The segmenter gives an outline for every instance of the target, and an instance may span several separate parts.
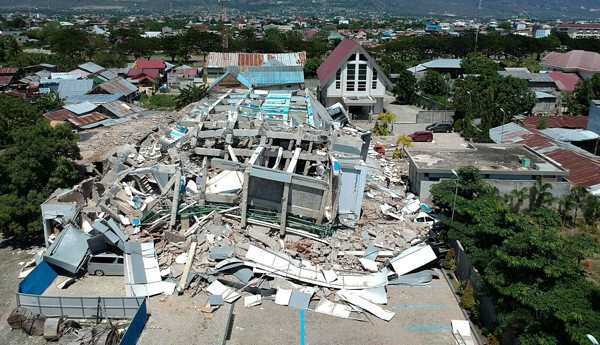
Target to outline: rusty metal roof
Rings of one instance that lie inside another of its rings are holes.
[[[0,75],[12,75],[17,73],[18,71],[18,67],[2,67],[4,68],[0,68]]]
[[[13,75],[0,75],[0,86],[4,86],[9,85],[13,78]]]
[[[98,89],[99,88],[111,94],[115,94],[120,93],[127,96],[138,91],[138,87],[120,77],[116,78],[112,79],[98,85]]]
[[[556,162],[569,171],[566,179],[576,185],[588,187],[600,184],[600,158],[576,146],[566,142],[562,142],[551,137],[533,128],[525,128],[519,125],[512,123],[490,129],[490,136],[493,141],[500,142],[501,137],[503,143],[512,144],[525,144],[540,154],[545,156]]]
[[[77,126],[83,126],[100,121],[106,119],[106,116],[100,113],[96,112],[92,112],[92,113],[80,116],[77,116],[73,118],[70,118],[66,121],[68,121]]]
[[[207,55],[205,66],[207,68],[222,68],[240,66],[260,66],[272,60],[276,60],[286,66],[304,66],[306,59],[306,52],[305,52],[270,54],[256,53],[226,53],[212,52]]]
[[[46,118],[51,121],[66,121],[71,118],[77,117],[77,115],[64,108],[62,108],[57,110],[49,112],[43,115]]]
[[[523,126],[528,129],[535,129],[541,119],[544,118],[546,119],[546,128],[558,128],[579,129],[583,129],[587,128],[588,116],[527,116],[522,119]]]

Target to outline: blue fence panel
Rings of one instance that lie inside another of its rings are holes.
[[[36,295],[41,295],[46,289],[54,280],[58,275],[46,262],[42,261],[26,276],[24,280],[19,283],[19,287],[18,292],[21,293]]]
[[[146,300],[144,300],[140,306],[136,314],[132,320],[126,332],[118,345],[135,345],[144,328],[147,321],[147,315]]]

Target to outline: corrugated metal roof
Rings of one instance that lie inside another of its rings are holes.
[[[600,136],[592,131],[580,129],[553,128],[552,128],[542,129],[541,132],[552,138],[565,142],[574,142],[591,140],[598,139]]]
[[[73,113],[77,115],[82,115],[80,114],[88,113],[96,109],[97,107],[98,106],[90,102],[85,102],[81,103],[64,105],[63,108],[68,110]]]
[[[140,107],[120,101],[115,101],[113,102],[106,103],[101,106],[106,110],[111,113],[115,116],[120,118],[136,114],[140,112],[144,111],[144,109]]]
[[[332,74],[336,72],[339,67],[345,62],[348,57],[353,51],[359,47],[358,43],[349,39],[343,39],[338,45],[329,55],[319,67],[317,70],[318,78],[321,84],[324,84],[329,78]]]
[[[255,87],[259,87],[290,84],[304,84],[304,74],[302,66],[252,66],[250,67],[246,66],[237,68],[243,76]]]
[[[107,80],[111,80],[117,78],[118,76],[118,74],[112,71],[108,70],[104,70],[97,74],[100,76],[101,76]]]
[[[4,67],[0,68],[0,75],[12,75],[17,73],[19,69],[17,68],[19,67]]]
[[[423,63],[422,65],[427,68],[430,69],[460,69],[461,67],[461,63],[462,59],[436,59]]]
[[[44,117],[51,121],[66,121],[70,118],[76,117],[76,115],[68,110],[63,108],[47,113],[43,115]]]
[[[143,79],[144,77],[148,77],[154,81],[158,79],[160,74],[160,70],[158,69],[144,68],[133,68],[128,71],[127,76],[131,78],[138,79]]]
[[[78,69],[79,68],[93,74],[101,71],[105,69],[105,68],[92,62],[86,62],[86,63],[78,65]]]
[[[520,71],[497,71],[498,74],[505,77],[510,76],[517,78],[526,80],[530,82],[542,82],[553,83],[554,81],[551,76],[547,73],[535,73]]]
[[[587,187],[600,184],[600,161],[598,157],[576,146],[569,143],[556,140],[537,130],[525,128],[513,123],[508,124],[490,129],[490,138],[496,142],[500,142],[500,138],[503,137],[503,143],[518,143],[525,144],[539,153],[559,163],[564,168],[569,170],[569,175],[565,178],[576,185]]]
[[[101,104],[115,101],[119,99],[125,95],[119,93],[113,94],[95,94],[73,95],[69,96],[64,103],[69,104],[87,102],[89,102],[97,104]]]
[[[582,23],[584,24],[576,23],[562,23],[558,25],[558,28],[593,28],[600,29],[600,24],[596,23]]]
[[[527,116],[522,119],[523,125],[526,129],[535,129],[541,118],[546,118],[546,128],[559,128],[582,129],[587,129],[588,117],[586,116],[570,116],[564,115],[562,116]]]
[[[62,80],[58,88],[58,92],[61,97],[68,97],[72,95],[80,95],[85,94],[90,91],[93,87],[94,81],[87,79],[82,80]]]
[[[136,68],[141,68],[158,69],[162,69],[166,68],[166,65],[164,61],[160,60],[136,60],[134,66]]]
[[[102,114],[97,112],[94,112],[89,114],[81,116],[77,116],[73,118],[70,118],[67,120],[77,126],[83,126],[100,121],[106,119],[106,116]]]
[[[286,66],[304,66],[306,59],[306,52],[305,52],[270,54],[256,53],[228,53],[210,52],[207,56],[205,64],[205,67],[210,68],[224,68],[234,66],[260,66],[271,60],[275,60],[280,62]]]
[[[0,75],[0,85],[3,86],[9,85],[13,78],[13,75]]]
[[[548,93],[539,91],[535,91],[535,95],[537,99],[550,98],[555,98],[557,97],[553,95]]]
[[[553,72],[549,72],[549,74],[554,81],[560,91],[574,91],[576,86],[580,79],[578,75],[575,73]]]
[[[53,79],[72,80],[76,79],[81,78],[81,74],[77,72],[73,73],[69,72],[53,72],[50,74],[50,78]]]
[[[103,83],[98,85],[98,89],[99,88],[111,94],[120,93],[127,96],[138,91],[138,87],[120,77],[118,77],[111,80],[109,80]]]

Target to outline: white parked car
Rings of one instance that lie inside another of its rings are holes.
[[[440,221],[440,220],[436,218],[431,215],[424,212],[419,212],[413,221],[414,223],[427,225],[430,230],[434,224]]]

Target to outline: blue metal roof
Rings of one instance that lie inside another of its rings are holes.
[[[117,93],[115,94],[96,94],[74,95],[68,96],[65,102],[67,104],[80,103],[85,102],[89,102],[97,104],[101,104],[111,102],[118,100],[124,96],[122,93]]]
[[[88,93],[92,89],[94,84],[93,80],[88,79],[78,80],[67,80],[69,79],[61,81],[58,88],[58,92],[61,97],[68,97],[74,95],[82,95]]]
[[[264,65],[262,66],[247,66],[229,67],[226,73],[211,84],[210,88],[217,84],[228,75],[234,76],[240,83],[248,88],[292,84],[304,84],[304,74],[302,66],[272,66]]]
[[[250,82],[254,87],[258,87],[275,85],[296,84],[300,84],[304,83],[304,74],[302,66],[251,66],[253,67],[240,68],[240,74]]]
[[[86,63],[78,65],[78,68],[87,71],[91,73],[96,73],[104,69],[104,67],[98,65],[92,62],[86,62]]]

